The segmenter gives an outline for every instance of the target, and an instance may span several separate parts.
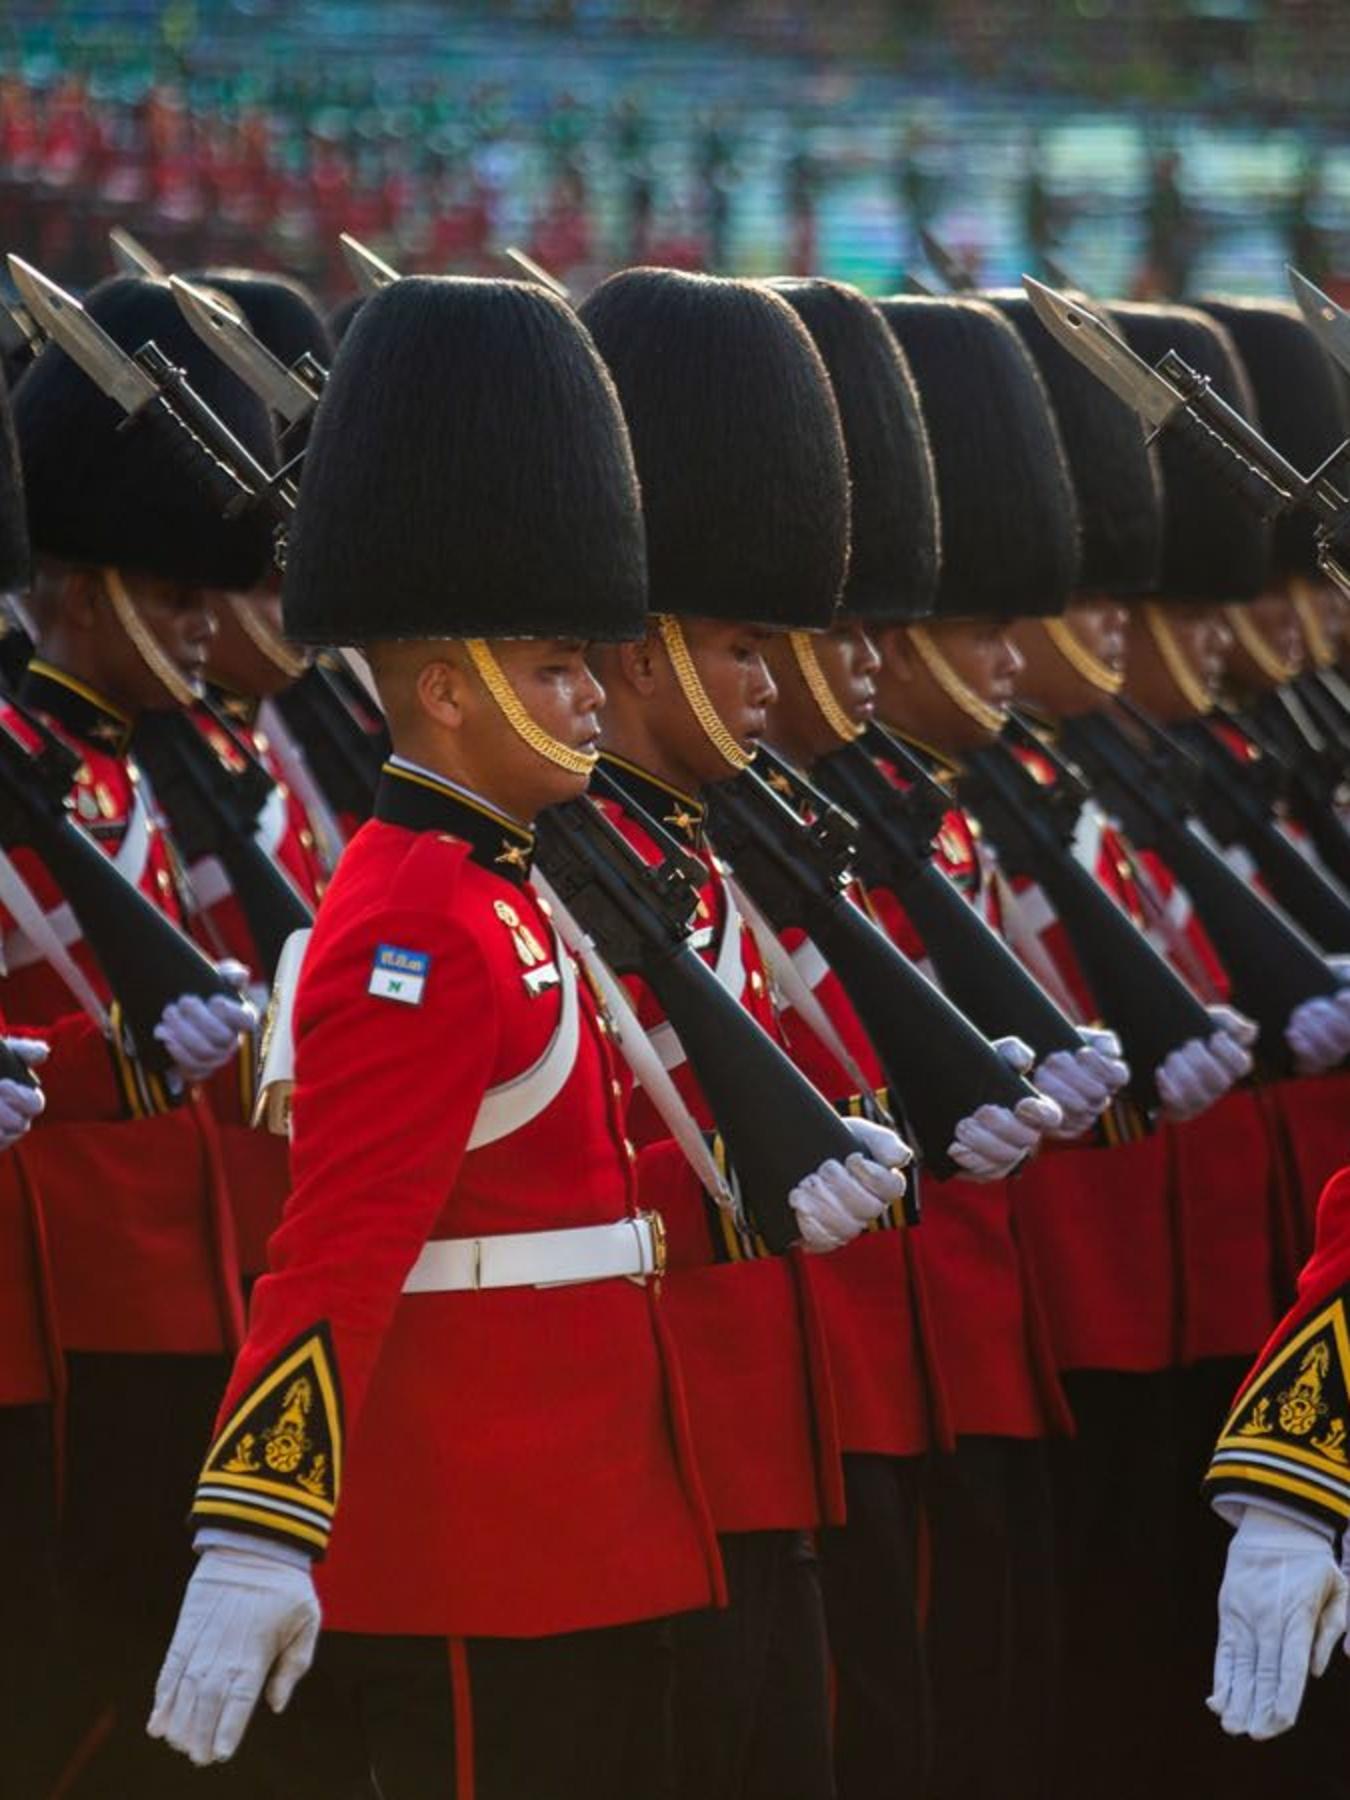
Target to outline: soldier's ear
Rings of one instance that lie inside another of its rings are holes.
[[[109,607],[100,570],[75,565],[66,571],[57,596],[57,610],[67,627],[87,633],[97,629]]]
[[[620,643],[610,652],[624,681],[644,699],[650,699],[656,691],[658,679],[655,660],[660,651],[659,640],[655,633],[650,631],[642,639]]]
[[[909,683],[915,677],[916,657],[906,627],[897,623],[874,628],[871,635],[880,660],[882,670],[895,681]]]
[[[420,710],[442,728],[458,730],[463,723],[469,676],[457,661],[447,657],[437,657],[423,664],[416,677],[415,692]]]

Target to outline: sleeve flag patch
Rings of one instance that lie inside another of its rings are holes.
[[[371,995],[414,1006],[420,1005],[431,960],[429,954],[383,944],[377,947],[367,990]]]

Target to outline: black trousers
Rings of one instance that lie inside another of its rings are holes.
[[[831,1800],[835,1792],[830,1749],[827,1652],[818,1560],[809,1536],[794,1531],[728,1534],[719,1539],[727,1578],[730,1606],[681,1616],[671,1622],[675,1655],[674,1730],[677,1800]]]
[[[1215,1359],[1188,1369],[1146,1374],[1071,1372],[1064,1381],[1078,1424],[1078,1437],[1054,1447],[1054,1476],[1065,1652],[1063,1701],[1055,1791],[1058,1800],[1081,1800],[1089,1769],[1094,1800],[1157,1800],[1215,1794],[1230,1800],[1265,1800],[1288,1793],[1302,1800],[1348,1800],[1350,1781],[1344,1750],[1345,1717],[1350,1716],[1350,1661],[1337,1653],[1325,1678],[1311,1685],[1296,1729],[1264,1745],[1226,1737],[1203,1703],[1211,1685],[1219,1587],[1231,1533],[1201,1494],[1201,1481],[1233,1392],[1246,1371],[1246,1359]]]
[[[953,1454],[931,1459],[927,1490],[932,1594],[927,1636],[935,1721],[934,1765],[928,1792],[939,1800],[1041,1800],[1048,1792],[1056,1722],[1060,1656],[1054,1596],[1053,1526],[1046,1445],[1036,1442],[986,1436],[961,1440]]]
[[[923,1460],[849,1454],[843,1459],[848,1522],[821,1533],[821,1566],[830,1651],[835,1680],[834,1763],[839,1800],[895,1800],[923,1794],[931,1758],[932,1721],[925,1647],[919,1613],[918,1559]]]
[[[57,1599],[57,1501],[52,1408],[44,1403],[0,1408],[0,1742],[6,1746],[1,1763],[18,1792],[35,1788],[40,1778],[40,1741],[34,1726],[42,1713],[51,1682]]]
[[[313,1668],[298,1687],[286,1714],[277,1719],[261,1705],[246,1738],[244,1764],[286,1800],[366,1800],[372,1779],[380,1800],[642,1800],[662,1800],[670,1793],[670,1632],[665,1621],[658,1621],[531,1640],[384,1637],[324,1632]]]
[[[47,1700],[34,1726],[40,1740],[41,1795],[64,1776],[63,1800],[236,1800],[262,1800],[264,1792],[229,1767],[203,1772],[145,1735],[155,1681],[194,1562],[185,1520],[229,1366],[223,1355],[167,1356],[69,1354],[65,1491],[59,1543],[59,1600]]]

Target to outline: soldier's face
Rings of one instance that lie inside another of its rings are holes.
[[[1018,692],[1055,717],[1071,717],[1099,708],[1107,699],[1106,692],[1089,678],[1047,631],[1047,621],[1038,618],[1018,620],[1011,634],[1026,667],[1018,682]],[[1104,595],[1076,595],[1064,614],[1063,623],[1077,645],[1109,674],[1118,677],[1124,675],[1127,644],[1127,610],[1119,601]]]
[[[123,579],[133,606],[149,637],[149,648],[143,653],[124,630],[109,607],[106,611],[107,634],[104,645],[108,667],[105,683],[108,695],[133,711],[177,706],[180,702],[160,674],[166,663],[169,671],[195,686],[205,680],[215,622],[204,591],[156,578],[124,573]]]
[[[1266,645],[1283,669],[1297,672],[1304,664],[1304,641],[1303,630],[1292,597],[1282,592],[1272,592],[1231,611],[1234,638],[1229,663],[1235,682],[1242,690],[1264,692],[1278,685],[1281,680],[1252,655],[1243,641],[1243,626]]]
[[[502,673],[531,719],[549,736],[574,751],[598,751],[605,692],[586,661],[586,645],[576,640],[492,640],[491,649]],[[575,798],[585,790],[587,779],[549,761],[520,737],[474,673],[469,681],[463,708],[462,749],[474,765],[468,772],[468,784],[517,817],[529,822],[545,807]]]
[[[1178,721],[1201,715],[1220,696],[1233,639],[1221,605],[1206,602],[1166,601],[1156,603],[1152,625],[1145,607],[1130,610],[1126,667],[1126,693],[1144,709],[1162,721]],[[1176,659],[1191,681],[1180,683],[1168,662]],[[1160,631],[1165,643],[1171,646],[1170,656],[1161,646],[1154,631]]]
[[[764,735],[776,689],[764,654],[774,634],[765,628],[693,617],[682,621],[683,633],[696,673],[721,722],[743,750],[752,751]],[[654,658],[660,681],[654,700],[660,711],[662,733],[674,758],[681,764],[690,787],[725,779],[731,772],[695,717],[677,681],[663,647]]]
[[[883,634],[883,661],[879,712],[884,720],[940,750],[958,752],[979,747],[991,738],[990,726],[960,702],[964,694],[1002,714],[1013,703],[1023,663],[1007,622],[986,619],[934,620],[924,626],[928,636],[955,679],[954,692],[942,684],[919,653],[906,627],[893,628]]]
[[[294,659],[298,654],[286,644],[282,631],[280,593],[274,590],[256,590],[243,594],[210,589],[208,597],[216,628],[210,651],[209,678],[228,691],[243,696],[264,699],[279,693],[296,678]],[[260,629],[251,634],[241,613],[244,608]],[[269,655],[265,644],[274,640],[280,655]]]
[[[769,738],[795,760],[806,766],[840,746],[841,736],[831,727],[810,689],[787,634],[777,634],[765,648],[765,658],[778,694],[770,710]],[[853,728],[865,726],[874,715],[876,703],[876,675],[880,660],[876,647],[858,622],[847,621],[810,636],[810,653],[835,703]]]

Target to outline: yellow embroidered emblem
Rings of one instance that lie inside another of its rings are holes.
[[[529,869],[529,855],[527,850],[520,846],[505,841],[501,852],[494,858],[494,862],[523,870]]]
[[[1213,1474],[1220,1475],[1225,1448],[1250,1455],[1258,1451],[1273,1459],[1310,1468],[1350,1469],[1350,1335],[1343,1300],[1338,1298],[1320,1311],[1256,1375],[1232,1411],[1219,1442]]]
[[[700,822],[698,818],[683,807],[677,807],[674,811],[664,816],[662,822],[671,825],[677,830],[687,834],[692,833]]]
[[[343,1437],[340,1400],[327,1329],[321,1326],[284,1351],[236,1409],[213,1445],[201,1474],[195,1511],[275,1522],[285,1530],[293,1522],[311,1525],[299,1535],[312,1538],[315,1530],[325,1530],[335,1507],[340,1479]]]

